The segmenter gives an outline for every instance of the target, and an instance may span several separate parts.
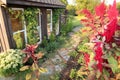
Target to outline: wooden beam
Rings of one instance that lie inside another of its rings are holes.
[[[5,14],[3,14],[3,8],[4,7],[0,6],[0,36],[1,46],[3,50],[11,49],[10,48],[9,41],[7,36],[6,27],[4,19]]]
[[[0,5],[6,5],[6,0],[0,0]]]
[[[28,0],[7,0],[8,7],[9,6],[16,6],[14,5],[19,6],[28,6],[41,7],[54,8],[65,8],[65,6],[63,5],[52,4],[37,2],[39,1],[33,1],[35,2]]]
[[[43,40],[45,36],[47,38],[48,37],[47,32],[47,9],[43,8],[39,9],[41,10],[41,28],[42,34],[42,38]]]

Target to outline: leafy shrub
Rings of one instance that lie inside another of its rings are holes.
[[[53,52],[59,47],[57,42],[56,41],[48,43],[46,47],[45,48],[47,52]]]
[[[78,53],[75,51],[73,51],[68,54],[73,57],[77,57]]]
[[[24,56],[24,54],[19,50],[15,50],[11,49],[7,51],[0,54],[0,76],[9,76],[18,72],[19,70],[23,65],[22,61]]]
[[[51,33],[50,37],[49,38],[50,42],[52,42],[56,40],[56,37],[54,33]]]
[[[73,27],[73,22],[72,19],[74,18],[69,16],[68,20],[66,24],[63,24],[63,25],[60,32],[61,32],[62,35],[67,35],[68,32],[72,31],[72,30],[74,26]]]
[[[22,49],[23,47],[23,41],[20,33],[17,33],[16,35],[15,33],[13,37],[16,43],[16,48],[18,49]]]
[[[71,69],[70,74],[70,78],[73,79],[75,78],[77,73],[76,74],[76,69]]]
[[[47,38],[45,36],[41,44],[41,48],[42,46],[43,48],[47,46],[48,42]]]

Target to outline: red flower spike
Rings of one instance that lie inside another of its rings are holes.
[[[88,64],[90,61],[90,55],[88,53],[84,53],[84,59],[87,66],[88,66]]]
[[[110,21],[117,18],[118,16],[118,11],[116,7],[116,0],[114,0],[114,1],[113,5],[109,7],[108,14],[108,18],[109,16]]]
[[[97,62],[97,67],[99,71],[100,69],[100,72],[102,72],[103,66],[102,65],[103,61],[102,56],[103,55],[102,48],[102,42],[96,42],[95,47],[95,53],[96,53],[94,58]]]
[[[99,6],[96,6],[95,11],[96,15],[98,16],[103,17],[106,11],[106,7],[103,1]]]
[[[84,15],[85,14],[86,17],[88,18],[92,18],[92,15],[90,11],[86,9],[85,9],[81,11]]]
[[[104,31],[103,36],[105,36],[106,40],[107,41],[104,41],[108,43],[112,41],[112,36],[114,35],[117,28],[117,19],[113,19],[107,26],[107,29]]]

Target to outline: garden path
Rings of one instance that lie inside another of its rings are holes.
[[[80,37],[77,33],[77,31],[78,33],[81,27],[79,26],[77,27],[76,27],[72,30],[73,31],[68,33],[68,34],[70,37],[70,42],[67,43],[71,45],[70,46],[66,48],[60,48],[60,49],[56,51],[56,54],[54,58],[51,58],[46,61],[42,64],[42,67],[47,69],[47,72],[42,74],[41,73],[41,78],[39,79],[44,80],[48,80],[48,78],[47,77],[60,72],[65,66],[65,63],[69,60],[70,56],[69,53],[74,50],[75,46],[76,48],[77,46],[78,45],[80,41]]]

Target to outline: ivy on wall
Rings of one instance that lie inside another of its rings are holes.
[[[38,21],[38,16],[37,16],[39,12],[39,9],[38,8],[30,7],[28,9],[27,7],[24,11],[24,15],[26,23],[27,31],[28,44],[33,44],[37,43],[39,39],[38,40],[38,35],[36,35],[38,31],[37,30],[38,23],[39,19]]]
[[[53,30],[55,33],[56,27],[56,25],[58,21],[60,15],[63,11],[63,9],[53,9],[53,17],[52,15],[53,22],[52,20],[53,24]]]

